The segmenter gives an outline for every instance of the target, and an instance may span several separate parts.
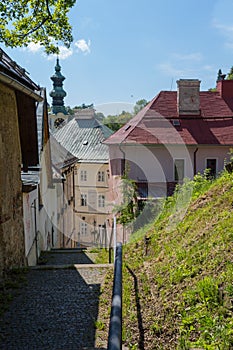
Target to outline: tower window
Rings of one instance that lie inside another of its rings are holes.
[[[85,222],[81,222],[80,225],[80,231],[81,235],[87,235],[87,223]]]
[[[81,170],[80,175],[80,181],[87,181],[87,171],[85,170]]]
[[[105,172],[103,171],[98,171],[98,181],[100,182],[104,182],[105,180]]]
[[[103,195],[99,195],[98,198],[98,207],[103,207],[101,208],[105,207],[105,196]]]
[[[87,206],[87,195],[85,194],[81,194],[81,206]]]

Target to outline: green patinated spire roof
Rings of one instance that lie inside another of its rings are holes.
[[[51,76],[51,80],[53,81],[53,90],[49,93],[52,98],[52,110],[54,114],[56,114],[60,112],[64,114],[67,114],[67,112],[64,105],[64,98],[66,95],[66,93],[63,88],[63,82],[65,78],[61,73],[61,67],[59,64],[59,58],[57,58],[57,60],[55,68],[55,74]]]

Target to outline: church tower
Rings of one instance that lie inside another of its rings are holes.
[[[52,98],[52,115],[48,116],[50,117],[50,126],[52,130],[59,126],[62,122],[68,118],[67,112],[64,105],[64,98],[66,95],[66,93],[63,88],[63,82],[65,78],[61,73],[61,67],[59,63],[59,58],[57,58],[57,60],[55,68],[55,72],[51,77],[52,82],[53,80],[53,88],[51,92],[50,91],[50,95]]]

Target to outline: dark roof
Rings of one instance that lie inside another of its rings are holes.
[[[29,73],[23,68],[14,61],[0,48],[0,71],[10,76],[29,88],[33,90],[40,90],[40,87],[32,81],[28,75]]]
[[[104,163],[108,162],[109,157],[108,152],[108,147],[102,142],[113,133],[111,130],[105,126],[99,123],[96,119],[92,118],[86,119],[74,118],[60,129],[53,134],[56,140],[67,150],[75,156],[78,160],[78,162],[87,162]]]
[[[56,166],[56,167],[60,169],[73,164],[76,162],[77,162],[77,158],[72,154],[68,151],[60,144],[58,142],[54,137],[53,135],[50,135],[50,142],[51,152],[52,164]]]
[[[29,192],[36,189],[38,185],[40,180],[39,175],[39,170],[35,171],[21,172],[22,190],[24,193]]]
[[[145,107],[133,118],[125,125],[114,134],[109,137],[105,142],[107,144],[133,143],[150,144],[181,144],[183,143],[192,145],[203,144],[233,145],[233,112],[230,107],[230,101],[225,101],[218,92],[210,92],[208,91],[200,92],[200,115],[195,116],[187,115],[179,115],[177,107],[177,92],[171,91],[162,91]],[[176,127],[173,120],[178,120]]]

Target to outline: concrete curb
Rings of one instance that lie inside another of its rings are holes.
[[[29,270],[44,270],[63,269],[71,269],[96,268],[113,268],[114,265],[112,264],[63,264],[60,265],[40,265],[28,267]]]

